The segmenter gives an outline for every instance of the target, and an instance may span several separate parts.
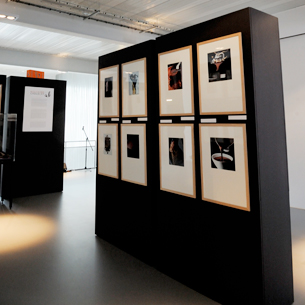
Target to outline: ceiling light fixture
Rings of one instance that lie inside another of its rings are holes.
[[[17,16],[6,14],[0,13],[0,18],[3,19],[7,19],[13,21],[17,20],[19,16]]]
[[[76,3],[70,2],[66,0],[40,0],[41,3],[47,2],[49,4],[47,5],[33,3],[28,0],[8,0],[6,1],[14,2],[48,10],[66,14],[70,16],[80,17],[84,20],[90,20],[105,23],[139,31],[141,33],[145,32],[161,36],[164,34],[157,31],[167,32],[175,32],[172,29],[155,24],[145,20],[139,20],[116,14],[106,11],[102,11],[83,6]],[[55,4],[58,8],[54,7]],[[70,9],[67,11],[65,10]]]

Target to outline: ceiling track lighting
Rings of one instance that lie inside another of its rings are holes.
[[[59,0],[43,0],[43,1],[51,4],[55,4],[63,6],[67,6],[67,7],[82,11],[82,15],[75,13],[66,11],[51,7],[36,4],[21,0],[7,0],[9,1],[45,9],[56,12],[61,13],[68,14],[68,15],[82,18],[84,20],[91,20],[95,21],[123,27],[139,31],[141,33],[145,32],[157,35],[162,37],[163,34],[151,31],[154,30],[160,30],[166,32],[174,32],[174,30],[154,24],[146,21],[129,18],[115,14],[97,10],[95,10],[70,2]],[[114,20],[115,19],[131,23],[135,25],[130,25],[113,22],[100,19],[97,18],[98,15],[103,16],[110,18]],[[146,26],[146,29],[141,26]]]

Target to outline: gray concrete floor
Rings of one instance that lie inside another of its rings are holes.
[[[0,305],[7,305],[104,305],[216,305],[219,304],[177,282],[95,236],[94,232],[95,212],[95,170],[68,172],[64,177],[64,192],[15,199],[12,210],[7,210],[7,204],[0,206]],[[295,301],[294,305],[305,305],[305,210],[291,209],[292,222]]]

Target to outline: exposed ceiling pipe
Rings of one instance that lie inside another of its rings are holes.
[[[60,13],[68,14],[68,15],[82,18],[84,20],[91,20],[105,23],[123,27],[139,31],[139,33],[145,32],[161,36],[164,34],[162,34],[151,30],[159,30],[167,32],[173,32],[174,30],[154,24],[150,23],[146,21],[129,18],[115,14],[98,10],[94,10],[74,3],[60,0],[41,0],[43,1],[52,4],[64,6],[82,11],[84,15],[85,13],[89,14],[86,16],[80,15],[76,13],[64,11],[57,8],[50,7],[36,4],[29,2],[21,0],[8,0],[8,2],[13,2],[23,4],[53,11]],[[122,20],[123,22],[136,23],[136,25],[130,25],[112,22],[93,17],[99,15],[104,16],[109,18]],[[149,27],[146,29],[137,27],[137,25]]]

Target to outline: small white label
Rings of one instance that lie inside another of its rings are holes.
[[[172,123],[172,120],[170,119],[166,120],[160,120],[160,123]]]
[[[220,74],[220,78],[226,78],[226,74]]]
[[[107,121],[105,120],[100,120],[99,123],[102,124],[107,123]]]
[[[148,121],[147,117],[143,118],[139,118],[136,120],[141,121]]]
[[[201,123],[217,123],[217,119],[215,118],[209,118],[205,119],[201,119]]]
[[[181,117],[181,121],[194,121],[195,119],[195,117]]]
[[[119,118],[111,118],[111,121],[119,121]]]
[[[123,120],[122,123],[125,124],[130,124],[131,122],[131,120]]]
[[[247,115],[230,115],[232,116],[228,116],[228,120],[247,120]]]

